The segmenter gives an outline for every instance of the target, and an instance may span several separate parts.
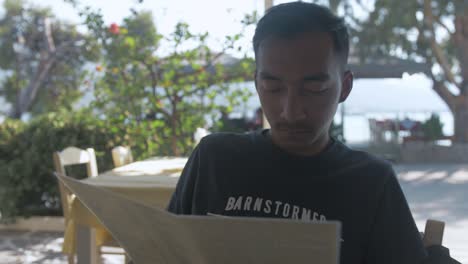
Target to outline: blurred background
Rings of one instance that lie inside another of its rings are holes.
[[[20,218],[35,216],[62,216],[60,197],[56,182],[52,177],[53,166],[52,153],[71,145],[83,148],[91,147],[95,149],[100,172],[113,168],[110,150],[119,145],[130,146],[136,161],[156,156],[188,156],[200,138],[209,133],[225,131],[244,132],[268,127],[263,117],[252,79],[254,69],[253,52],[251,43],[256,23],[269,6],[292,1],[250,0],[122,0],[118,1],[64,0],[1,0],[0,19],[0,222],[6,223],[0,229],[0,263],[61,263],[60,234],[45,236],[53,247],[34,249],[45,240],[12,249],[11,241],[28,233],[13,233],[6,226]],[[349,66],[356,78],[351,97],[339,107],[330,134],[353,147],[371,152],[393,163],[420,230],[427,218],[437,218],[447,223],[446,242],[454,256],[468,262],[468,140],[468,0],[424,0],[402,1],[380,0],[317,0],[310,1],[328,6],[336,13],[344,17],[350,29],[352,45]],[[72,172],[85,178],[83,168],[72,168]],[[41,258],[41,253],[52,257]]]

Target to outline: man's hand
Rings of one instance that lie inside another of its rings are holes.
[[[426,248],[426,249],[428,253],[428,257],[426,259],[423,263],[424,264],[461,264],[461,263],[450,257],[449,250],[449,249],[440,245],[433,245]]]

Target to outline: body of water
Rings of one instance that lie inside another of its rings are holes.
[[[387,119],[400,119],[409,118],[416,121],[423,121],[428,119],[432,113],[436,113],[440,115],[441,120],[444,125],[443,130],[445,135],[453,135],[453,117],[445,104],[431,88],[432,82],[426,77],[420,74],[416,74],[411,76],[407,75],[400,79],[363,79],[355,80],[354,86],[351,94],[345,103],[339,106],[345,108],[344,131],[346,140],[351,143],[368,141],[370,137],[370,133],[368,119],[373,118],[380,120]],[[245,87],[251,91],[253,95],[245,105],[236,108],[233,116],[244,116],[251,118],[256,110],[260,105],[253,82],[239,84],[233,84],[241,87]],[[92,93],[88,93],[81,101],[78,105],[83,106],[89,105],[93,98]],[[341,123],[340,109],[338,109],[336,121]],[[218,103],[227,103],[224,98],[220,97]],[[5,102],[0,99],[1,105],[5,106]],[[0,116],[0,123],[2,119]]]
[[[349,97],[345,103],[339,107],[345,107],[344,131],[345,137],[348,142],[352,143],[367,142],[370,138],[369,119],[372,118],[379,120],[388,119],[400,119],[408,118],[417,121],[425,121],[434,113],[438,114],[443,124],[443,131],[445,135],[453,135],[453,117],[446,105],[432,89],[432,82],[428,78],[421,74],[414,75],[405,75],[400,79],[361,79],[355,80],[353,89]],[[244,107],[236,109],[238,116],[245,115],[251,117],[256,109],[260,106],[253,83],[248,83],[243,85],[248,87],[254,95],[247,103]],[[341,123],[340,108],[336,116],[336,121]]]

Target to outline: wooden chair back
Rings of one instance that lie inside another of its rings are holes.
[[[130,147],[118,146],[112,149],[112,156],[113,162],[115,167],[119,167],[133,162],[133,158],[132,153]]]

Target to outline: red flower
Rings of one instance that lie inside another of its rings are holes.
[[[115,23],[112,23],[109,28],[109,32],[113,34],[118,35],[120,31],[120,30],[119,26]]]

